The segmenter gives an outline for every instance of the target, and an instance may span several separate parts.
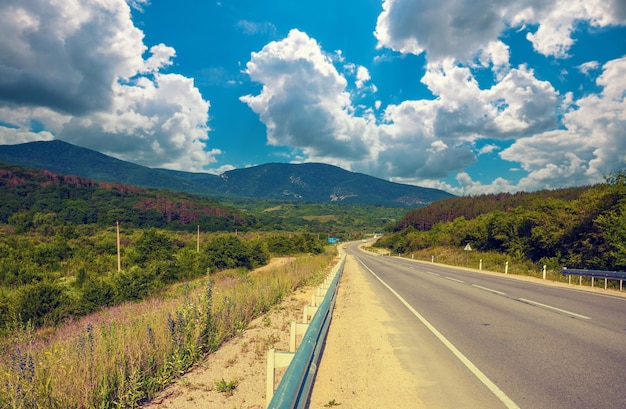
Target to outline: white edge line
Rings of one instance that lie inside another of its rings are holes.
[[[487,291],[504,296],[506,293],[486,287],[480,286],[481,285],[472,284],[473,287],[481,289]]]
[[[377,275],[359,259],[360,263],[377,279],[399,299],[436,337],[466,366],[490,391],[504,403],[507,408],[514,409],[519,409],[519,407],[496,385],[461,352],[442,334],[420,314],[405,300],[392,288]]]
[[[555,307],[530,300],[522,298],[517,299],[523,302],[553,310],[569,315],[583,319],[589,320],[592,318],[582,315],[566,310]]]

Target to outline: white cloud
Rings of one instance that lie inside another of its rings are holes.
[[[175,74],[160,74],[161,69],[171,66],[176,51],[162,43],[151,47],[147,59],[142,58],[147,49],[143,42],[143,32],[132,23],[129,4],[122,0],[98,0],[47,2],[24,0],[19,2],[0,2],[0,122],[11,125],[0,129],[4,143],[17,143],[54,137],[144,165],[190,170],[199,170],[213,161],[219,150],[205,151],[208,129],[209,102],[204,100],[191,79]],[[37,121],[46,131],[32,131],[31,120]],[[148,1],[134,0],[131,5],[139,10]]]
[[[589,75],[600,67],[600,63],[596,61],[591,61],[582,64],[578,66],[579,71],[585,75]]]
[[[465,61],[472,58],[477,51],[485,47],[488,42],[496,39],[505,26],[501,16],[501,9],[494,7],[489,0],[478,0],[470,2],[459,0],[425,0],[421,1],[405,0],[384,0],[383,11],[378,18],[375,34],[381,47],[387,47],[405,53],[419,54],[426,52],[428,59],[434,63],[450,57]]]
[[[479,150],[478,154],[481,155],[483,155],[491,153],[496,151],[500,149],[497,145],[491,144],[489,144],[484,146]]]
[[[323,158],[329,160],[347,158],[358,161],[368,156],[372,147],[370,143],[372,126],[368,118],[359,118],[352,115],[354,108],[351,103],[349,94],[346,90],[347,80],[337,72],[330,57],[323,53],[317,42],[298,30],[292,30],[284,40],[267,44],[259,53],[253,53],[246,71],[252,80],[264,84],[260,94],[255,96],[247,95],[239,98],[255,112],[266,125],[268,143],[272,145],[282,145],[302,149],[310,159]]]
[[[455,65],[448,61],[438,67],[431,67],[421,80],[437,98],[438,109],[433,124],[434,132],[444,138],[456,137],[465,138],[489,137],[502,139],[514,137],[548,129],[556,124],[555,110],[557,105],[557,93],[549,82],[536,80],[533,71],[523,66],[511,70],[497,83],[488,89],[481,89],[469,68]]]
[[[596,83],[604,88],[600,94],[593,94],[572,102],[573,106],[564,116],[562,122],[565,129],[561,129],[532,135],[518,140],[510,147],[501,152],[501,158],[514,162],[519,162],[529,174],[517,185],[521,190],[531,190],[543,187],[555,187],[598,183],[602,181],[604,175],[626,167],[626,139],[623,134],[626,128],[626,57],[607,62],[603,67],[603,71]]]
[[[247,20],[241,20],[237,22],[237,26],[243,33],[247,35],[251,35],[266,34],[272,36],[276,34],[276,28],[274,24],[270,22],[255,22]]]
[[[387,47],[403,53],[421,54],[425,52],[430,62],[438,63],[449,58],[466,63],[485,50],[489,50],[491,44],[498,41],[500,34],[509,27],[537,26],[536,31],[528,33],[527,37],[536,51],[542,54],[561,58],[566,56],[574,41],[572,34],[580,21],[587,21],[594,27],[604,27],[608,25],[626,24],[626,15],[623,1],[617,0],[610,2],[599,0],[560,0],[545,2],[539,2],[535,0],[522,0],[514,2],[504,2],[497,0],[478,0],[474,1],[454,0],[384,0],[383,11],[378,18],[375,34],[380,47]]]
[[[177,74],[156,74],[154,80],[143,78],[133,85],[117,84],[114,88],[115,92],[113,106],[110,111],[103,111],[80,117],[75,117],[57,134],[60,139],[81,146],[86,146],[121,159],[153,167],[200,171],[203,167],[215,161],[214,156],[220,154],[219,150],[205,151],[209,103],[203,100],[199,92],[193,85],[193,80]]]
[[[549,83],[537,80],[531,70],[524,66],[508,70],[498,84],[482,90],[469,68],[457,65],[448,59],[438,66],[431,65],[422,81],[437,98],[430,100],[408,100],[396,105],[386,106],[380,124],[374,119],[372,110],[364,110],[365,114],[357,116],[349,92],[347,79],[338,73],[329,57],[322,52],[318,43],[300,31],[294,30],[284,40],[270,43],[257,53],[253,53],[246,70],[251,79],[264,85],[259,95],[247,95],[240,98],[255,112],[266,125],[268,144],[300,148],[307,159],[337,164],[349,169],[374,174],[380,177],[407,180],[417,183],[446,176],[462,170],[477,159],[473,151],[473,141],[485,137],[507,139],[545,131],[556,125],[557,93]],[[369,71],[359,69],[353,64],[341,64],[352,77],[357,69],[356,84],[369,78]],[[501,55],[506,49],[494,43],[492,56]],[[505,61],[491,56],[490,61]]]
[[[357,79],[356,84],[357,88],[362,88],[366,82],[368,82],[371,78],[369,72],[366,67],[360,66],[359,66],[357,70]]]

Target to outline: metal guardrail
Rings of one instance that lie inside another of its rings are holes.
[[[609,271],[601,270],[574,269],[563,268],[562,271],[562,275],[572,275],[590,277],[600,278],[617,279],[626,279],[626,272]]]
[[[607,289],[607,283],[609,279],[619,280],[619,291],[621,292],[623,289],[623,281],[626,280],[626,272],[599,270],[574,269],[562,268],[562,275],[568,276],[569,280],[568,280],[571,285],[571,276],[579,276],[580,279],[579,284],[582,284],[582,277],[591,277],[591,286],[594,287],[594,279],[597,278],[604,279],[604,288]]]
[[[337,270],[324,299],[319,306],[317,311],[313,317],[293,358],[282,378],[268,406],[271,409],[287,409],[304,408],[309,398],[320,358],[324,341],[326,337],[332,316],[332,312],[337,295],[338,284],[342,274],[345,261],[345,255],[338,265]]]

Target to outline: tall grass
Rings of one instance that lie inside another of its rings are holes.
[[[0,408],[136,408],[141,402],[151,398],[228,339],[243,331],[250,321],[299,287],[321,281],[334,255],[326,254],[319,256],[297,257],[285,265],[254,274],[238,271],[227,271],[170,288],[167,293],[140,303],[121,305],[107,309],[54,329],[34,330],[31,326],[19,324],[17,318],[8,338],[0,341]]]

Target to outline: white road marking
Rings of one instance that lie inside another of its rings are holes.
[[[489,390],[504,403],[507,408],[514,409],[519,409],[519,407],[492,381],[479,369],[442,334],[428,321],[418,312],[402,297],[376,274],[359,259],[361,263],[366,269],[398,298],[407,308],[412,313],[463,363]]]
[[[479,286],[481,285],[472,284],[473,287],[481,289],[487,291],[497,294],[502,295],[506,295],[506,293],[496,290],[487,287]]]
[[[447,276],[443,278],[456,282],[461,283],[465,283],[464,281],[454,278]]]
[[[440,277],[440,274],[432,272],[426,271],[425,272],[425,273],[435,276]]]
[[[569,315],[583,319],[591,320],[590,319],[592,318],[582,315],[566,310],[555,307],[530,300],[522,298],[518,298],[518,300],[523,302],[542,307],[556,311]]]

